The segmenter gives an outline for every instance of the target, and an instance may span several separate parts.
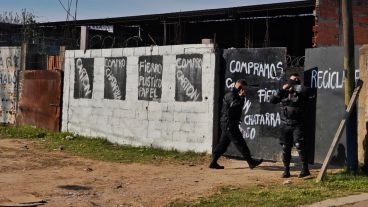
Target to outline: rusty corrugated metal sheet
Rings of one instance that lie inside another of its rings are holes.
[[[47,69],[50,70],[61,70],[62,65],[60,64],[62,63],[59,55],[55,55],[51,56],[48,56],[48,65]]]
[[[60,131],[61,104],[62,82],[62,72],[58,70],[52,71],[41,70],[33,71],[26,70],[23,74],[21,95],[19,105],[19,109],[17,117],[17,124],[22,124],[33,125],[38,127],[56,131]]]

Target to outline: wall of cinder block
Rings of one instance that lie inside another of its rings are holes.
[[[11,124],[15,124],[16,108],[16,103],[18,95],[17,83],[19,75],[20,65],[20,54],[21,50],[20,47],[0,47],[0,97],[1,101],[0,110],[0,123]]]
[[[64,86],[62,120],[62,130],[89,136],[106,138],[111,142],[136,146],[151,146],[166,149],[173,149],[181,151],[211,152],[213,133],[215,99],[214,95],[215,79],[215,55],[213,45],[197,44],[193,45],[183,45],[91,50],[67,50],[65,54]]]
[[[342,0],[318,0],[316,4],[316,20],[314,28],[313,26],[314,35],[313,39],[313,43],[316,47],[335,46],[343,45],[343,34],[342,11],[342,6],[341,4]],[[354,36],[355,44],[357,45],[368,44],[368,0],[352,0],[353,19],[354,25]]]

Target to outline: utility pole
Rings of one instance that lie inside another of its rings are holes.
[[[343,31],[344,53],[344,69],[345,77],[344,81],[345,101],[345,109],[348,105],[354,90],[355,86],[355,74],[354,51],[354,32],[353,28],[352,5],[351,0],[342,0]],[[351,172],[357,172],[358,168],[357,138],[357,112],[356,107],[353,107],[351,114],[347,122],[346,128],[347,162],[347,170]]]

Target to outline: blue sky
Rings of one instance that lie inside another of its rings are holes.
[[[77,19],[87,19],[100,18],[117,17],[160,13],[186,11],[204,9],[222,8],[240,6],[263,4],[281,2],[286,2],[299,1],[297,0],[78,0]],[[41,22],[54,21],[65,21],[67,13],[63,8],[58,0],[1,0],[0,13],[7,11],[17,12],[20,13],[22,9],[26,9],[37,16],[36,20]],[[66,8],[68,4],[68,1],[72,1],[71,11],[70,13],[74,15],[75,11],[75,6],[76,0],[60,0]]]

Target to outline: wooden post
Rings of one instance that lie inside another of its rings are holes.
[[[89,28],[86,26],[81,26],[80,41],[80,50],[86,50],[88,47],[88,34]]]
[[[347,107],[351,98],[355,85],[355,76],[354,53],[354,32],[353,28],[352,5],[351,0],[342,0],[343,29],[344,39],[344,66],[345,78],[344,82],[345,96],[345,107]],[[356,172],[358,170],[357,137],[357,114],[356,107],[353,107],[351,113],[350,118],[347,120],[346,127],[347,168],[348,171]]]

